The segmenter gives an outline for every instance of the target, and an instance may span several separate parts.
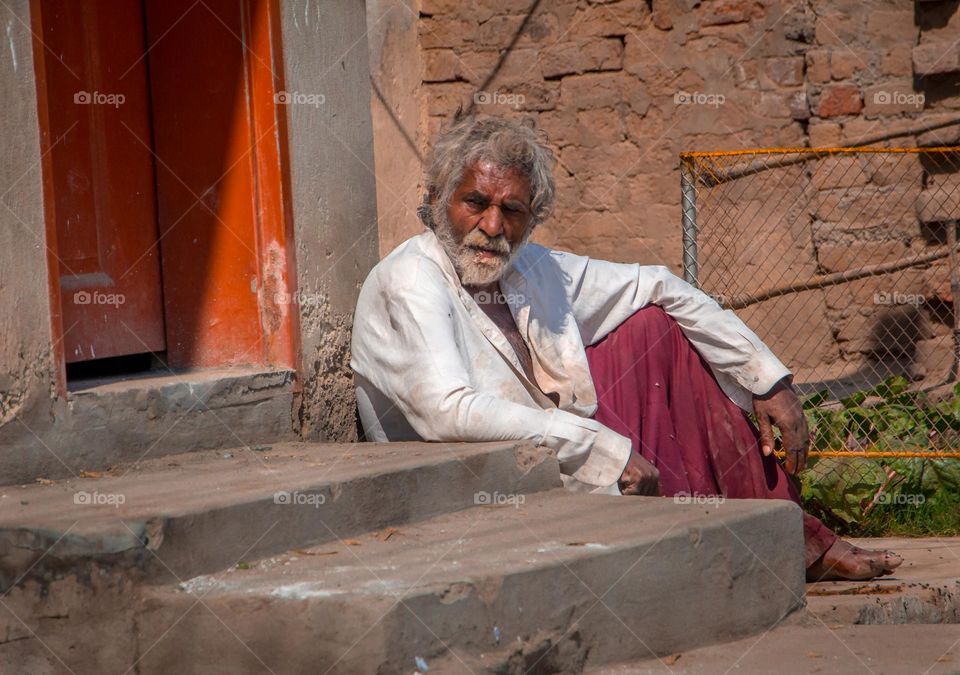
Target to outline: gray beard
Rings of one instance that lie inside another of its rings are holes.
[[[452,226],[444,212],[434,219],[435,224],[434,231],[454,267],[463,286],[468,287],[483,287],[499,281],[510,267],[527,241],[533,228],[529,227],[523,239],[511,249],[507,255],[487,260],[481,258],[476,250],[456,240]]]

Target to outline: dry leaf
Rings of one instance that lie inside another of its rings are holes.
[[[347,539],[343,540],[344,545],[353,546],[359,546],[363,544],[358,540],[354,539],[353,539]]]
[[[805,655],[809,658],[820,658],[823,656],[815,652],[809,652]]]
[[[308,556],[321,556],[334,555],[339,553],[335,550],[331,551],[313,551],[302,549],[293,548],[291,551],[298,554]]]
[[[380,532],[374,534],[374,537],[380,541],[384,542],[388,540],[390,537],[399,532],[399,529],[395,527],[389,527],[384,530]]]
[[[41,485],[51,485],[55,482],[54,481],[49,479],[38,477],[37,479],[36,477],[36,482]]]
[[[101,478],[103,474],[98,471],[94,471],[82,470],[79,475],[80,478]]]
[[[677,653],[665,657],[663,660],[666,665],[670,666],[676,663],[681,657],[681,653]]]

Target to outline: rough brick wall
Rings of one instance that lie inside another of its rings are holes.
[[[494,79],[480,91],[533,3],[504,0],[420,0],[417,7],[379,0],[409,20],[404,42],[394,33],[374,60],[374,80],[386,87],[418,70],[414,119],[403,96],[374,105],[379,190],[402,208],[380,209],[381,254],[421,229],[413,211],[419,199],[420,160],[411,151],[397,167],[398,142],[379,140],[395,133],[398,117],[423,153],[442,122],[460,107],[530,119],[558,152],[558,210],[533,238],[550,246],[613,260],[666,264],[679,273],[681,259],[679,155],[680,151],[781,147],[827,147],[960,116],[960,13],[957,0],[914,2],[907,0],[806,0],[542,0]],[[796,174],[818,206],[807,218],[774,214],[803,228],[802,237],[784,231],[785,244],[730,260],[731,273],[757,281],[799,279],[877,262],[942,242],[930,237],[929,225],[951,215],[916,212],[930,188],[959,180],[912,159],[898,166],[895,189],[880,166],[863,170],[846,186],[841,172],[818,166]],[[828,318],[818,324],[789,321],[770,332],[771,347],[790,352],[790,341],[806,344],[793,350],[793,366],[814,368],[825,363],[856,361],[875,347],[876,326],[884,309],[869,306],[873,295],[880,290],[944,295],[942,262],[929,271],[898,275],[891,290],[891,280],[874,279],[767,301],[742,313],[749,322],[763,314],[789,316],[802,304]],[[945,145],[958,143],[960,126],[885,140],[886,146]],[[740,229],[728,236],[743,253],[758,236],[776,240],[776,218],[758,230],[746,217],[738,218]],[[847,222],[850,215],[881,196],[897,209],[872,227]],[[783,197],[760,175],[752,187],[757,211]],[[941,324],[917,330],[923,340],[947,328]],[[845,192],[857,195],[860,203],[837,203]],[[387,120],[383,103],[405,114]],[[734,206],[748,213],[753,206],[742,199]],[[866,309],[851,310],[851,295]],[[960,218],[960,204],[945,206]],[[389,46],[407,43],[406,52]]]
[[[532,118],[559,152],[559,210],[535,237],[543,243],[611,259],[665,263],[678,270],[680,261],[678,152],[774,146],[833,145],[960,109],[960,45],[952,44],[960,34],[956,0],[914,3],[907,0],[790,3],[777,0],[544,0],[494,79],[479,96],[477,92],[513,36],[532,3],[513,0],[421,0],[396,12],[417,12],[417,54],[385,50],[374,64],[375,81],[388,81],[415,63],[421,72],[417,101],[421,117],[408,127],[422,151],[445,117],[476,98],[478,111]],[[420,228],[416,221],[406,217],[381,228],[381,248],[384,253]],[[409,176],[420,172],[413,155],[403,171],[381,176],[383,191],[399,180],[410,193]],[[956,132],[939,131],[920,141],[948,143],[956,140]],[[419,195],[405,194],[404,210],[411,214]],[[924,93],[926,102],[919,106],[906,95]]]

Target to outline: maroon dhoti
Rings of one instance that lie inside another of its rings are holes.
[[[652,305],[641,309],[596,345],[587,348],[587,358],[598,395],[597,421],[631,439],[634,449],[659,469],[661,495],[720,495],[731,498],[776,498],[800,502],[798,491],[775,457],[762,455],[758,432],[745,413],[724,394],[707,364],[685,336],[677,323],[658,306]],[[805,563],[809,568],[833,543],[837,536],[816,518],[804,512]]]

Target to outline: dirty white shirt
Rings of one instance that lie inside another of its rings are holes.
[[[529,381],[511,345],[461,284],[453,266],[432,230],[408,239],[375,266],[362,287],[354,319],[351,366],[354,370],[360,416],[367,438],[372,441],[430,440],[446,442],[526,440],[555,450],[568,488],[618,494],[617,483],[631,452],[630,440],[590,418],[597,410],[597,399],[584,348],[601,340],[635,312],[648,304],[659,304],[678,324],[712,369],[725,393],[744,410],[752,410],[752,395],[764,393],[790,372],[732,311],[722,309],[713,299],[660,266],[611,263],[526,243],[499,284],[529,351],[536,383]],[[559,394],[558,406],[542,392]]]

